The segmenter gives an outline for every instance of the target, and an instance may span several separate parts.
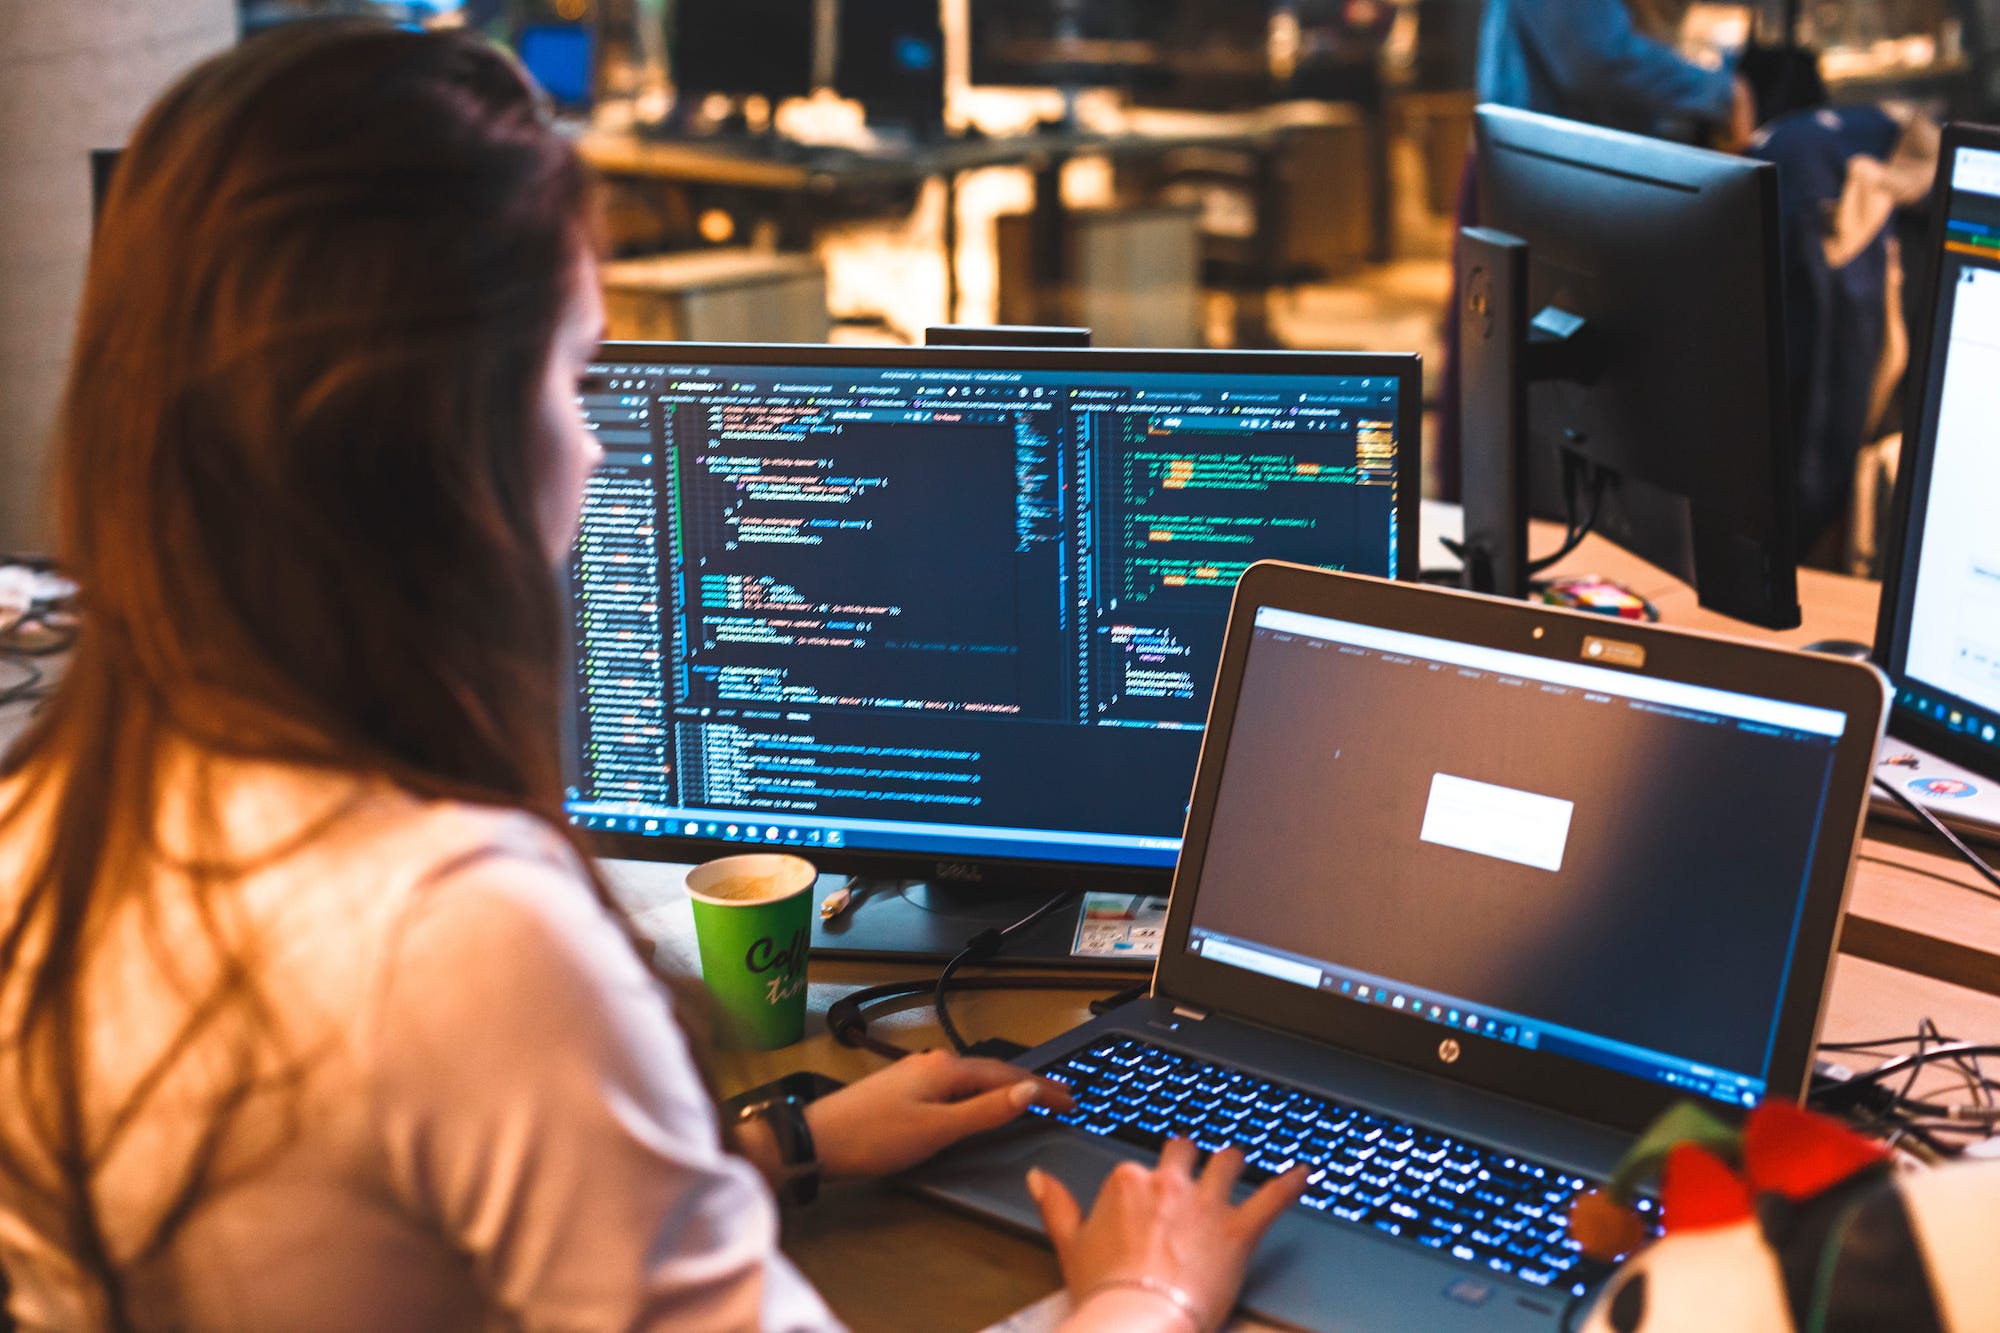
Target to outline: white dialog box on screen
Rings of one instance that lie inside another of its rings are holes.
[[[1550,871],[1560,870],[1573,811],[1573,802],[1437,772],[1433,777],[1421,834],[1423,841]]]

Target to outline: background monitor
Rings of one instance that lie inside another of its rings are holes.
[[[1080,85],[1126,87],[1160,77],[1161,43],[1169,34],[1179,6],[1164,0],[969,0],[970,81],[974,86],[1015,86]]]
[[[1271,5],[1262,0],[1157,0],[1163,13],[1155,32],[1159,48],[1158,69],[1137,80],[1132,89],[1134,100],[1145,105],[1213,109],[1236,109],[1264,105],[1282,96],[1273,76],[1271,53]]]
[[[1703,607],[1774,629],[1798,625],[1796,481],[1788,400],[1776,168],[1769,164],[1507,108],[1482,106],[1476,120],[1479,201],[1487,251],[1461,264],[1467,539],[1490,564],[1499,590],[1519,594],[1526,563],[1520,505],[1526,494],[1544,516],[1566,515],[1695,586]],[[1519,289],[1508,264],[1524,265]]]
[[[1920,329],[1910,375],[1904,439],[1897,479],[1895,538],[1885,573],[1875,658],[1896,686],[1890,731],[1974,772],[2000,779],[2000,523],[1994,518],[2000,495],[2000,452],[1994,436],[2000,417],[2000,129],[1953,124],[1944,135],[1933,211],[1929,319]]]
[[[521,62],[557,107],[568,109],[586,108],[591,104],[594,88],[594,32],[586,25],[549,23],[525,26],[516,35],[516,51]]]
[[[760,95],[774,100],[810,95],[814,81],[816,0],[679,0],[672,8],[670,56],[675,87],[680,94]]]
[[[873,893],[815,943],[860,952],[955,951],[993,916],[1011,921],[1059,890],[1166,892],[1177,852],[1232,589],[1241,570],[1265,557],[1391,576],[1414,576],[1421,392],[1416,357],[1332,354],[608,344],[585,380],[581,403],[607,455],[587,494],[573,568],[578,668],[568,814],[615,855],[677,862],[772,848],[802,851],[826,870],[928,884]]]
[[[945,102],[945,50],[938,0],[841,0],[837,16],[834,90],[861,103],[870,124],[907,128],[924,134],[942,131]]]

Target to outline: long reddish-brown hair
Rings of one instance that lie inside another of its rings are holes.
[[[92,1187],[102,1153],[86,1115],[89,1041],[81,981],[106,921],[147,884],[162,753],[170,746],[385,776],[411,792],[521,807],[556,819],[560,792],[557,714],[565,623],[535,514],[540,473],[534,405],[588,231],[588,178],[512,59],[475,38],[349,21],[282,28],[197,67],[154,106],[121,159],[97,235],[61,421],[57,466],[62,561],[86,591],[84,626],[66,680],[4,766],[24,794],[0,819],[30,822],[38,852],[10,917],[0,912],[0,1043],[14,1047],[29,1139],[0,1142],[0,1174],[42,1201],[68,1234],[59,1239],[103,1292],[108,1324],[130,1326],[120,1268],[148,1257],[210,1186],[213,1157],[245,1090],[226,1092],[157,1229],[132,1253],[114,1254]],[[252,1033],[264,1011],[253,959],[229,956],[212,999],[192,1007],[186,1039],[227,1009]]]

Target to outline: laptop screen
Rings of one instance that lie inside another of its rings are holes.
[[[1765,1092],[1844,715],[1832,710],[1265,607],[1258,609],[1192,914],[1188,947],[1207,961],[1313,988],[1335,1002],[1389,1007],[1430,1022],[1748,1106]]]
[[[1941,166],[1951,174],[1937,267],[1930,357],[1916,439],[1905,446],[1903,466],[1913,471],[1899,586],[1892,594],[1889,670],[1897,685],[1896,708],[1952,742],[1951,758],[1990,771],[2000,764],[2000,538],[1992,519],[1993,496],[2000,491],[2000,453],[1992,449],[1994,416],[2000,412],[2000,151],[1959,145]]]

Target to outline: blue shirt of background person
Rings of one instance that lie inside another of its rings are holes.
[[[1735,80],[1729,72],[1703,69],[1640,30],[1624,0],[1488,0],[1482,26],[1476,84],[1481,100],[1621,129],[1652,132],[1663,118],[1695,118],[1727,125],[1737,113]]]

